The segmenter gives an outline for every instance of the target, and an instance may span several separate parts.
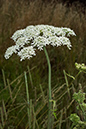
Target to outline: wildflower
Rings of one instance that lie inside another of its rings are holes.
[[[18,30],[15,32],[11,38],[16,42],[18,38],[23,37],[25,30],[26,29],[21,29],[19,30]]]
[[[30,39],[29,41],[27,37],[22,37],[20,38],[16,41],[16,47],[17,45],[20,49],[21,48],[25,45],[30,43]]]
[[[34,56],[36,55],[35,52],[35,51],[32,46],[28,46],[30,47],[25,47],[19,52],[18,53],[18,54],[20,57],[21,58],[20,61],[25,60],[25,58],[29,59]]]
[[[36,37],[33,41],[32,45],[35,47],[36,46],[39,50],[43,50],[43,47],[50,44],[49,43],[49,42],[47,38],[40,36],[38,37]]]
[[[14,45],[15,46],[12,46],[8,48],[7,49],[5,53],[5,58],[8,59],[9,59],[10,55],[11,57],[13,53],[17,53],[18,52],[16,51],[20,49]]]
[[[86,70],[86,66],[83,62],[82,64],[75,63],[75,65],[78,70],[83,70],[81,71]]]
[[[75,125],[80,121],[80,117],[75,113],[74,113],[70,115],[70,119],[74,124]]]
[[[59,28],[61,27],[56,27],[49,25],[37,25],[35,26],[32,25],[28,26],[24,29],[18,30],[15,32],[11,38],[15,41],[15,46],[13,46],[7,49],[6,53],[5,54],[5,58],[8,59],[9,59],[9,58],[13,53],[17,53],[20,57],[22,62],[22,60],[26,59],[25,58],[31,59],[29,58],[33,56],[34,54],[35,56],[35,49],[33,48],[36,48],[40,50],[43,50],[43,46],[44,47],[47,45],[57,46],[57,47],[62,45],[66,45],[70,50],[71,48],[71,43],[68,37],[71,35],[74,35],[75,37],[75,33],[69,28],[63,27]],[[24,46],[27,45],[28,45],[28,47]],[[32,55],[31,53],[32,51]]]
[[[70,50],[72,46],[70,40],[66,37],[60,37],[60,41],[62,42],[62,45],[67,45],[67,46]]]
[[[82,91],[80,89],[78,93],[75,92],[73,95],[73,99],[74,99],[79,103],[84,103],[85,97],[85,93],[82,93]]]
[[[64,36],[68,35],[66,36],[70,37],[70,35],[75,36],[76,36],[76,35],[73,30],[72,30],[69,28],[64,27],[64,29],[62,26],[62,31],[63,31],[65,35]]]

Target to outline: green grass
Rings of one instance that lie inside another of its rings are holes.
[[[25,71],[24,75],[23,73],[10,83],[8,79],[7,78],[7,83],[5,87],[0,91],[0,102],[1,108],[0,106],[1,122],[1,128],[5,129],[6,128],[21,129],[25,128],[26,129],[30,128],[32,129],[41,128],[46,129],[47,127],[48,119],[48,87],[44,87],[44,84],[39,84],[39,89],[32,88],[31,91],[32,91],[34,96],[32,98],[29,88],[30,87],[29,82],[31,80],[26,80],[32,75],[31,73],[29,77],[29,73],[27,70],[27,76]],[[69,89],[67,86],[67,82],[61,85],[57,84],[52,88],[52,103],[53,107],[52,111],[53,115],[53,129],[59,129],[70,128],[71,123],[69,119],[70,114],[74,111],[74,101],[71,96],[74,92],[74,88],[75,86],[74,84],[75,80],[73,81],[71,80],[72,83],[69,84]],[[24,77],[25,75],[25,80],[23,79]],[[68,79],[66,78],[67,80],[65,81],[68,81]],[[3,78],[3,82],[4,84],[4,80]],[[32,70],[30,69],[29,69],[30,71]],[[31,83],[33,83],[32,80]],[[39,94],[36,93],[39,92]],[[34,70],[31,72],[32,73]],[[66,72],[65,75],[66,77]],[[15,85],[14,87],[12,86]],[[26,84],[26,89],[25,87]],[[70,91],[70,96],[69,94]],[[28,86],[28,90],[27,88]],[[79,87],[78,89],[80,89]],[[29,94],[29,98],[28,96]]]

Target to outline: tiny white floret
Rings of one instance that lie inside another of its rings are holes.
[[[10,58],[10,55],[11,57],[13,53],[17,53],[17,49],[18,50],[20,49],[18,47],[14,45],[15,46],[12,46],[8,48],[7,49],[4,56],[7,60],[8,59]]]
[[[31,46],[27,46],[29,47],[25,47],[19,52],[18,53],[19,57],[21,58],[20,61],[27,59],[25,58],[29,59],[37,54],[35,54],[35,49]]]

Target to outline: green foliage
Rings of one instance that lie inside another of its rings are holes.
[[[78,93],[74,93],[73,95],[73,99],[77,100],[75,101],[78,102],[80,104],[84,103],[85,97],[85,93],[83,93],[80,89]]]
[[[11,128],[27,128],[36,129],[41,128],[45,129],[47,126],[48,120],[47,122],[48,112],[48,99],[47,94],[48,88],[46,88],[45,83],[40,84],[38,80],[36,80],[37,87],[35,90],[35,82],[33,76],[34,78],[34,72],[36,68],[30,69],[28,66],[27,77],[26,79],[26,73],[20,75],[11,82],[10,82],[8,78],[7,80],[4,73],[6,73],[3,71],[4,76],[3,80],[4,86],[0,93],[0,104],[2,105],[1,108],[1,123],[0,127],[5,129],[6,127]],[[51,111],[53,115],[53,129],[55,128],[59,129],[63,129],[67,127],[69,128],[70,127],[70,123],[68,126],[69,120],[68,122],[69,115],[73,108],[73,101],[71,98],[71,93],[74,89],[74,87],[70,87],[73,85],[73,81],[75,81],[76,80],[72,78],[77,78],[75,77],[71,78],[72,77],[67,75],[65,71],[66,82],[62,85],[59,85],[61,82],[60,83],[55,85],[52,89],[52,93],[53,97],[51,101],[52,105],[52,109]],[[71,119],[74,124],[74,125],[73,126],[76,124],[76,128],[80,126],[79,125],[84,127],[85,125],[82,120],[81,122],[79,118],[75,113],[75,115],[71,115]],[[78,97],[74,97],[79,99],[80,96],[83,100],[81,101],[77,101],[77,103],[80,102],[84,102],[84,93],[83,93],[81,97],[81,91],[79,92],[79,97]],[[69,84],[67,76],[70,77],[72,80],[72,83]],[[86,105],[82,103],[80,103],[84,111]],[[25,85],[28,86],[29,89],[25,88]],[[78,96],[78,93],[74,95]],[[74,119],[75,119],[75,123],[74,123]],[[40,89],[38,88],[39,86],[40,88]],[[25,80],[24,78],[25,75]],[[69,100],[68,98],[69,95]],[[81,111],[81,106],[80,109]],[[68,91],[67,89],[68,87]],[[26,94],[27,92],[27,96]],[[29,94],[29,98],[28,96]]]
[[[80,117],[76,114],[75,113],[70,115],[70,120],[74,123],[72,124],[77,125],[80,120]]]
[[[48,101],[47,90],[49,93],[48,87],[46,88],[45,82],[40,83],[38,78],[39,78],[39,72],[36,72],[36,67],[31,69],[28,66],[28,71],[24,74],[23,73],[13,80],[12,82],[8,79],[6,79],[5,73],[6,72],[2,71],[3,79],[3,87],[0,92],[0,101],[1,109],[0,107],[1,115],[1,128],[5,129],[6,127],[11,128],[15,128],[20,129],[25,128],[38,129],[43,128],[43,129],[47,128],[47,123],[48,123],[47,119],[48,115]],[[53,120],[53,129],[55,128],[59,129],[70,128],[70,121],[68,121],[70,113],[71,113],[74,108],[74,103],[73,105],[74,100],[77,102],[78,112],[81,112],[81,116],[86,116],[85,115],[84,113],[86,112],[85,96],[85,92],[84,94],[81,90],[77,93],[75,92],[73,96],[73,101],[71,98],[71,94],[74,90],[74,82],[79,74],[77,73],[78,74],[74,77],[64,72],[64,80],[67,82],[61,85],[60,86],[61,81],[60,83],[55,85],[52,89],[52,94],[53,96],[51,101],[52,105],[52,109],[51,111],[53,115],[52,122]],[[72,127],[79,129],[80,127],[83,129],[86,127],[85,124],[85,122],[80,120],[82,119],[80,117],[78,114],[71,114],[70,119],[73,122]],[[72,79],[70,83],[68,80],[69,76]],[[34,79],[34,75],[37,75],[38,77]],[[28,86],[28,89],[24,87],[26,86],[24,85]],[[26,74],[27,72],[27,77],[26,79]],[[24,78],[25,75],[25,80]],[[27,96],[26,94],[27,92]],[[28,96],[29,94],[29,98]],[[69,96],[69,100],[68,98]],[[85,121],[85,117],[84,118]]]
[[[86,103],[84,102],[85,101],[85,93],[82,92],[80,89],[78,93],[75,93],[73,95],[73,99],[77,102],[77,105],[76,108],[80,112],[82,113],[82,116],[83,116],[83,121],[82,120],[80,120],[80,117],[77,114],[74,113],[74,114],[72,114],[70,115],[70,119],[73,122],[71,128],[75,129],[75,128],[77,129],[77,126],[78,128],[81,128],[83,129],[86,128]],[[73,127],[74,127],[74,128]]]

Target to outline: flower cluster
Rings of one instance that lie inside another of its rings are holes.
[[[8,59],[9,59],[9,58],[13,53],[17,53],[20,57],[22,62],[22,60],[26,59],[24,58],[28,58],[28,59],[33,56],[36,55],[35,52],[35,48],[38,48],[39,50],[43,50],[43,47],[47,45],[57,46],[57,47],[62,45],[66,45],[70,50],[71,48],[71,44],[69,38],[68,38],[70,35],[75,36],[75,35],[74,31],[69,28],[63,27],[59,28],[61,27],[56,27],[49,25],[34,25],[36,26],[31,25],[29,26],[24,29],[18,30],[15,32],[11,38],[14,40],[15,44],[14,46],[8,48],[5,54],[5,58]],[[25,46],[29,45],[28,46],[28,47]]]
[[[81,71],[86,71],[86,66],[83,62],[82,64],[75,63],[76,68]]]
[[[26,58],[30,59],[31,57],[36,55],[35,52],[35,48],[34,50],[32,46],[27,46],[29,47],[24,47],[19,53],[18,51],[18,55],[21,57],[20,61],[24,60]]]
[[[80,89],[78,93],[75,92],[73,95],[73,99],[77,101],[75,102],[78,102],[80,104],[84,103],[85,97],[85,93],[82,93],[82,91]]]

